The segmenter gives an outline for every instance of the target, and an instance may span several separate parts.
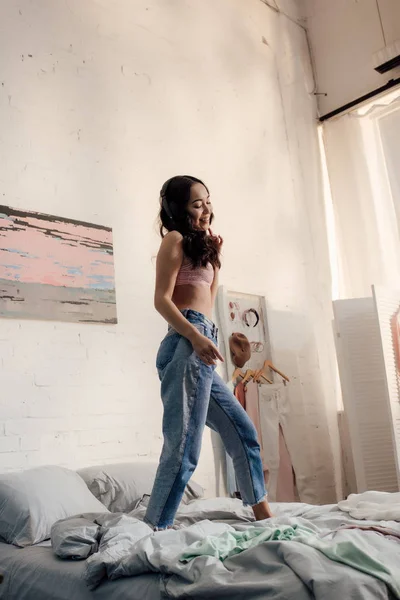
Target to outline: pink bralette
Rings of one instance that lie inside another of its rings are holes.
[[[206,267],[201,267],[193,268],[192,263],[185,258],[178,273],[175,286],[188,285],[192,285],[196,286],[201,285],[208,285],[210,288],[214,278],[214,267],[209,262]]]

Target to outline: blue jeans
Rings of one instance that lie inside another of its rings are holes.
[[[240,492],[244,504],[255,505],[262,501],[266,494],[260,451],[255,428],[245,411],[223,381],[215,371],[215,366],[208,366],[198,357],[189,341],[170,327],[166,336],[162,342],[157,357],[157,368],[161,382],[161,394],[164,407],[163,426],[164,442],[155,481],[144,520],[154,528],[161,529],[172,526],[174,518],[186,486],[197,465],[200,453],[203,432],[205,424],[220,434],[227,452],[232,458]],[[218,331],[216,327],[208,318],[196,311],[188,309],[181,313],[204,335],[216,344]]]

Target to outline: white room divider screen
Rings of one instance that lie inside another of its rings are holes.
[[[336,344],[345,415],[348,424],[350,443],[350,450],[354,464],[357,492],[372,490],[394,492],[400,489],[399,467],[400,433],[400,401],[398,379],[399,370],[396,359],[395,340],[396,330],[394,326],[400,306],[400,292],[381,288],[373,288],[371,297],[334,301]]]

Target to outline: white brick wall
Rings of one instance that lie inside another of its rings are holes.
[[[138,384],[143,379],[138,368],[146,354],[154,354],[154,348],[141,351],[128,335],[119,332],[118,328],[82,327],[76,325],[32,322],[11,322],[3,319],[0,323],[1,390],[0,403],[0,468],[3,472],[52,462],[77,467],[102,461],[129,460],[138,457],[158,457],[161,435],[157,433],[144,436],[140,432],[146,425],[142,402],[146,402],[147,393],[137,394]],[[154,367],[150,366],[147,373],[153,397],[157,394],[158,385]]]
[[[0,4],[0,124],[0,202],[13,206],[113,226],[119,325],[114,327],[0,320],[0,472],[53,462],[77,468],[92,463],[158,456],[161,446],[161,405],[154,361],[165,326],[153,309],[154,259],[159,244],[155,224],[160,185],[170,175],[187,172],[204,178],[211,188],[217,219],[214,227],[225,239],[222,283],[239,290],[266,294],[270,310],[271,333],[277,364],[293,378],[292,391],[305,438],[315,447],[315,459],[306,475],[314,498],[332,499],[333,463],[327,426],[330,392],[329,365],[321,372],[319,354],[331,336],[329,305],[329,265],[324,230],[315,117],[316,109],[304,31],[257,0],[186,0],[184,12],[164,0],[115,0],[108,2],[69,0],[68,4],[46,0],[3,0]],[[197,478],[214,492],[218,445],[213,449],[210,434],[206,432]],[[284,0],[285,11],[295,14],[296,0]],[[314,472],[323,473],[316,484]]]

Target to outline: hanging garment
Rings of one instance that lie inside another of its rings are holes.
[[[230,497],[237,497],[238,492],[239,488],[237,482],[236,476],[232,459],[227,452],[226,455],[226,465],[227,487],[227,491]],[[245,387],[243,383],[239,382],[234,388],[233,392],[236,398],[243,408],[246,410],[246,402]]]
[[[256,428],[258,441],[260,445],[264,474],[264,481],[267,482],[269,476],[268,467],[263,460],[264,454],[262,447],[262,437],[259,408],[259,399],[258,384],[251,380],[244,385],[243,382],[238,383],[234,389],[234,393],[236,398],[246,411]],[[237,486],[232,461],[228,455],[226,455],[227,475],[227,490],[230,496],[234,496],[238,489]]]
[[[255,427],[257,432],[257,436],[260,446],[263,465],[263,469],[268,472],[268,468],[264,461],[264,457],[261,426],[260,420],[259,401],[259,387],[257,383],[252,380],[247,383],[245,390],[245,409],[247,413],[252,421]]]
[[[258,384],[252,380],[247,383],[245,391],[245,409],[247,413],[252,421],[256,429],[259,443],[262,450],[262,437],[260,421],[259,408],[259,397]]]
[[[285,387],[281,385],[273,385],[259,384],[259,405],[260,423],[263,452],[263,465],[267,466],[269,471],[268,484],[268,497],[270,501],[291,502],[296,502],[298,497],[295,485],[294,472],[290,455],[286,442],[287,417],[289,412]]]
[[[226,464],[226,484],[227,492],[230,497],[234,497],[238,491],[238,486],[232,458],[231,458],[227,452],[225,452]],[[240,401],[237,394],[239,391],[230,380],[227,384],[228,388],[234,393],[235,397]],[[240,391],[241,397],[244,403],[244,387],[242,384],[242,388]]]
[[[226,470],[226,488],[227,492],[230,497],[234,497],[238,490],[238,484],[237,486],[236,476],[232,459],[225,450]],[[228,387],[232,392],[237,399],[236,389],[232,381],[228,381],[227,384]]]
[[[236,386],[234,390],[234,394],[237,399],[243,408],[246,410],[246,403],[245,388],[244,384],[241,382],[236,385]]]
[[[279,467],[277,483],[276,500],[278,502],[295,502],[299,500],[295,485],[295,477],[290,455],[286,444],[281,425],[279,425]]]

